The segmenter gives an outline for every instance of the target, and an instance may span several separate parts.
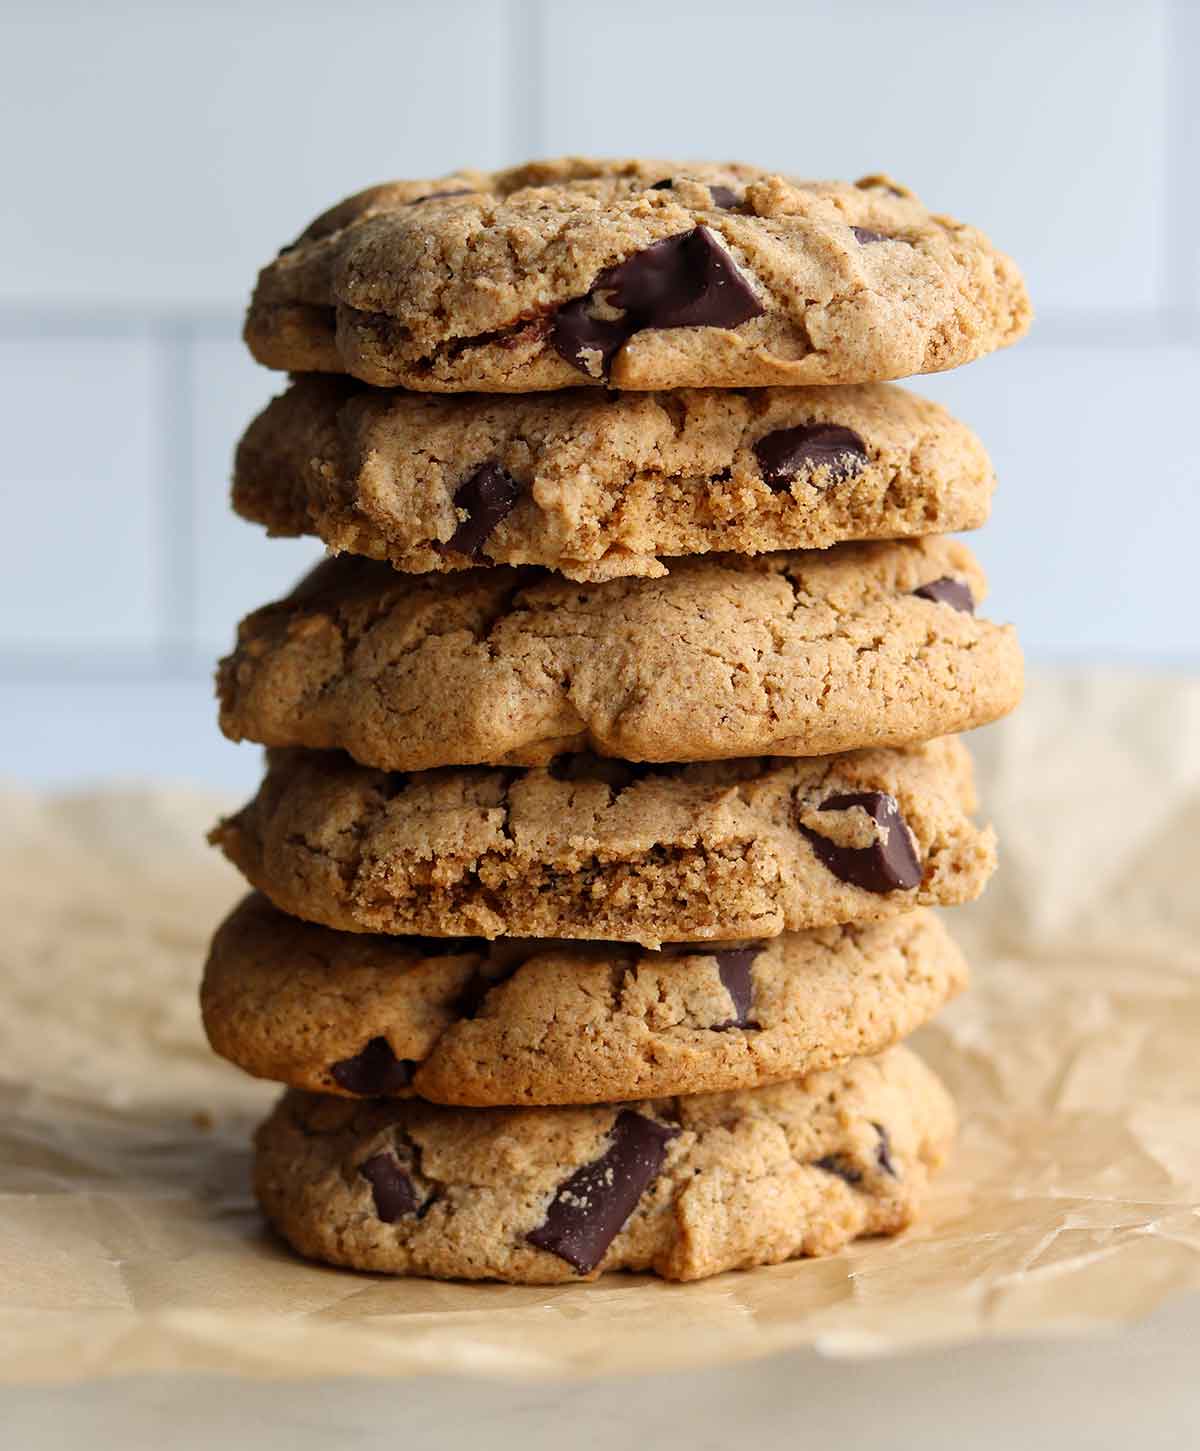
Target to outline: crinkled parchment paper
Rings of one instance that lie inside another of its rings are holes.
[[[975,965],[975,986],[919,1042],[958,1095],[965,1120],[959,1150],[921,1225],[899,1241],[862,1244],[838,1257],[675,1286],[614,1275],[595,1285],[533,1289],[383,1280],[300,1263],[261,1229],[247,1190],[247,1132],[273,1095],[209,1056],[196,1019],[195,986],[209,930],[240,887],[201,836],[220,803],[157,787],[51,797],[13,790],[2,797],[0,980],[0,1379],[67,1378],[149,1369],[218,1369],[250,1374],[470,1372],[525,1376],[692,1365],[811,1344],[828,1354],[882,1352],[1008,1333],[1073,1331],[1143,1315],[1171,1292],[1200,1284],[1200,682],[1095,677],[1037,681],[1021,714],[976,737],[986,809],[1000,828],[1004,868],[982,903],[953,915]]]

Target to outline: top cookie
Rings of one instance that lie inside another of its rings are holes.
[[[259,362],[286,370],[349,373],[369,383],[428,391],[528,392],[588,385],[632,390],[869,382],[952,368],[1014,341],[1027,330],[1032,310],[1017,266],[972,228],[929,212],[912,193],[881,176],[848,183],[800,181],[744,165],[565,158],[494,173],[462,172],[432,181],[392,182],[360,192],[318,218],[260,274],[246,322],[245,339]]]

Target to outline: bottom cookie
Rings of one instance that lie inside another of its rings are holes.
[[[946,1158],[954,1132],[954,1106],[936,1076],[909,1050],[899,1047],[801,1080],[750,1090],[601,1107],[471,1109],[438,1107],[418,1100],[359,1102],[289,1090],[256,1135],[255,1188],[266,1216],[299,1253],[312,1258],[371,1272],[542,1284],[587,1279],[609,1270],[650,1270],[670,1280],[693,1280],[728,1270],[835,1252],[858,1236],[902,1231],[916,1216],[930,1173]]]

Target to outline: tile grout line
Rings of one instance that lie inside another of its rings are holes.
[[[195,527],[193,432],[194,335],[189,321],[168,318],[154,330],[160,366],[156,415],[160,555],[158,585],[160,624],[157,658],[162,672],[174,674],[191,659],[195,617],[195,572],[193,554]]]

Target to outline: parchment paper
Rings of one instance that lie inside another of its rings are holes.
[[[210,928],[241,889],[233,874],[201,841],[222,802],[152,785],[48,798],[13,789],[0,802],[0,1379],[64,1379],[147,1369],[211,1369],[265,1376],[455,1372],[530,1377],[691,1366],[809,1344],[832,1356],[889,1351],[1009,1333],[1070,1333],[1143,1315],[1170,1293],[1200,1284],[1200,681],[1095,677],[1037,681],[1021,714],[975,737],[987,810],[1001,830],[1003,870],[983,902],[952,917],[975,965],[975,988],[917,1041],[961,1099],[962,1141],[922,1224],[899,1241],[862,1244],[842,1256],[670,1287],[648,1278],[612,1276],[595,1285],[534,1289],[389,1281],[300,1263],[261,1229],[247,1190],[247,1133],[274,1093],[210,1057],[198,1026],[194,990]]]

